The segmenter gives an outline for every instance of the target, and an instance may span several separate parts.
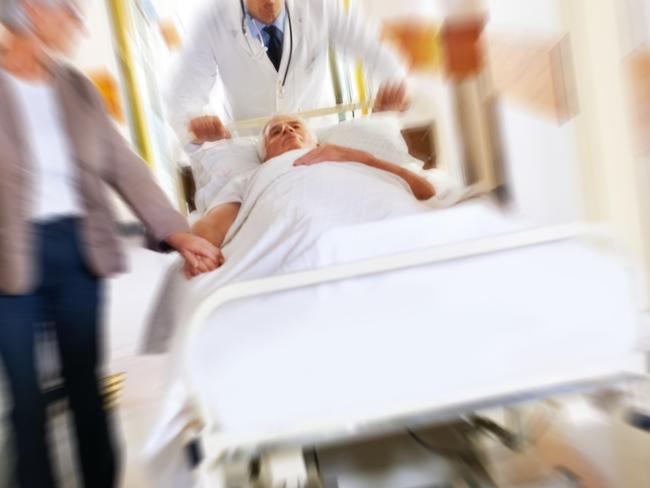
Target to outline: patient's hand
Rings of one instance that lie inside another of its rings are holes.
[[[396,164],[380,160],[368,153],[344,147],[332,145],[321,145],[295,161],[293,166],[310,165],[330,161],[353,162],[358,162],[377,169],[391,173],[403,179],[409,186],[414,196],[419,200],[426,200],[433,197],[436,191],[432,184],[425,177],[416,174]]]
[[[321,145],[299,158],[294,162],[294,166],[310,165],[325,162],[358,162],[366,164],[372,158],[370,154],[357,150],[346,147],[325,144],[327,145]]]
[[[212,262],[207,262],[204,258],[200,257],[198,258],[201,262],[202,260],[201,267],[198,268],[192,265],[192,264],[186,260],[183,269],[183,274],[188,280],[201,274],[207,271],[202,270],[206,268],[212,268],[208,271],[211,271],[220,267],[225,263],[225,258],[223,254],[219,248],[217,248],[218,256],[215,267]]]

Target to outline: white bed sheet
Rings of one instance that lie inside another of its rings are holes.
[[[189,366],[202,397],[224,435],[244,438],[305,429],[318,425],[351,425],[465,400],[471,400],[550,380],[585,376],[634,352],[637,323],[630,276],[620,260],[577,241],[559,241],[350,280],[232,301],[214,311],[199,338]]]
[[[144,450],[154,472],[171,465],[168,457],[181,455],[179,436],[196,414],[194,399],[210,409],[208,429],[221,436],[222,447],[293,438],[346,434],[397,418],[414,418],[430,410],[621,371],[621,362],[635,355],[637,318],[630,272],[619,257],[607,254],[578,239],[567,239],[346,280],[236,300],[221,306],[206,320],[186,365],[179,356],[172,356],[176,374],[190,370],[193,385],[172,379],[166,399]],[[483,201],[471,201],[452,208],[358,226],[333,229],[319,241],[319,255],[332,262],[349,262],[436,246],[453,244],[520,231],[527,226],[503,215]]]
[[[330,266],[489,234],[498,234],[522,224],[503,217],[486,203],[473,202],[461,208],[434,211],[432,207],[450,204],[462,197],[462,191],[443,192],[426,202],[417,201],[404,181],[395,175],[357,163],[322,163],[310,166],[294,167],[293,162],[307,150],[297,150],[283,154],[237,180],[237,196],[243,199],[240,210],[224,241],[223,252],[227,262],[219,269],[187,282],[180,273],[180,263],[172,267],[165,281],[146,334],[144,349],[146,353],[162,353],[167,351],[189,316],[201,302],[226,285],[259,278]],[[215,204],[232,201],[233,196],[215,198]]]

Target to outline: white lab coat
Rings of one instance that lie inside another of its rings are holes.
[[[256,31],[247,35],[256,57],[252,55],[242,31],[242,14],[239,0],[213,0],[201,18],[192,38],[182,53],[178,69],[167,94],[169,120],[181,139],[187,142],[189,121],[196,116],[216,113],[209,107],[210,95],[218,77],[222,81],[224,97],[223,108],[228,122],[280,113],[289,113],[332,105],[331,77],[328,68],[328,48],[331,42],[341,57],[350,60],[360,58],[367,70],[377,82],[404,79],[405,73],[404,66],[394,52],[380,43],[378,33],[354,9],[347,13],[336,0],[286,0],[291,17],[293,34],[293,52],[284,89],[282,83],[289,58],[290,44],[289,21],[285,20],[283,53],[280,68],[277,72],[265,52]]]

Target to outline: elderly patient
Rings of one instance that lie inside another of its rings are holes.
[[[312,150],[297,156],[293,164],[295,170],[323,163],[334,163],[338,165],[364,165],[375,169],[367,174],[369,178],[381,178],[384,172],[399,178],[409,187],[414,200],[427,200],[435,196],[435,189],[427,179],[393,163],[380,160],[368,153],[350,148],[333,145],[318,144],[314,135],[308,128],[304,121],[297,117],[282,115],[273,118],[267,123],[262,132],[261,156],[264,164],[289,152],[301,149]],[[193,226],[193,233],[204,238],[218,247],[222,246],[229,230],[237,218],[245,196],[241,181],[235,181],[231,187],[223,190],[229,196],[222,196],[221,201]],[[188,277],[195,275],[193,270],[186,268],[185,272]],[[220,255],[220,265],[224,262],[223,255]],[[404,191],[408,192],[405,186]]]

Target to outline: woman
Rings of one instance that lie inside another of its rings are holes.
[[[98,387],[97,371],[101,354],[99,311],[102,300],[102,278],[124,269],[105,184],[110,185],[125,199],[161,248],[169,247],[181,252],[192,275],[217,268],[220,258],[217,248],[188,232],[186,220],[171,207],[146,167],[114,129],[90,81],[71,68],[55,60],[67,51],[82,27],[76,4],[69,0],[0,0],[0,144],[0,351],[13,403],[12,422],[17,456],[17,483],[22,487],[55,487],[46,439],[46,413],[38,382],[34,341],[35,323],[50,322],[55,328],[65,384],[76,427],[77,446],[85,487],[97,488],[114,486],[116,464],[109,426]]]

